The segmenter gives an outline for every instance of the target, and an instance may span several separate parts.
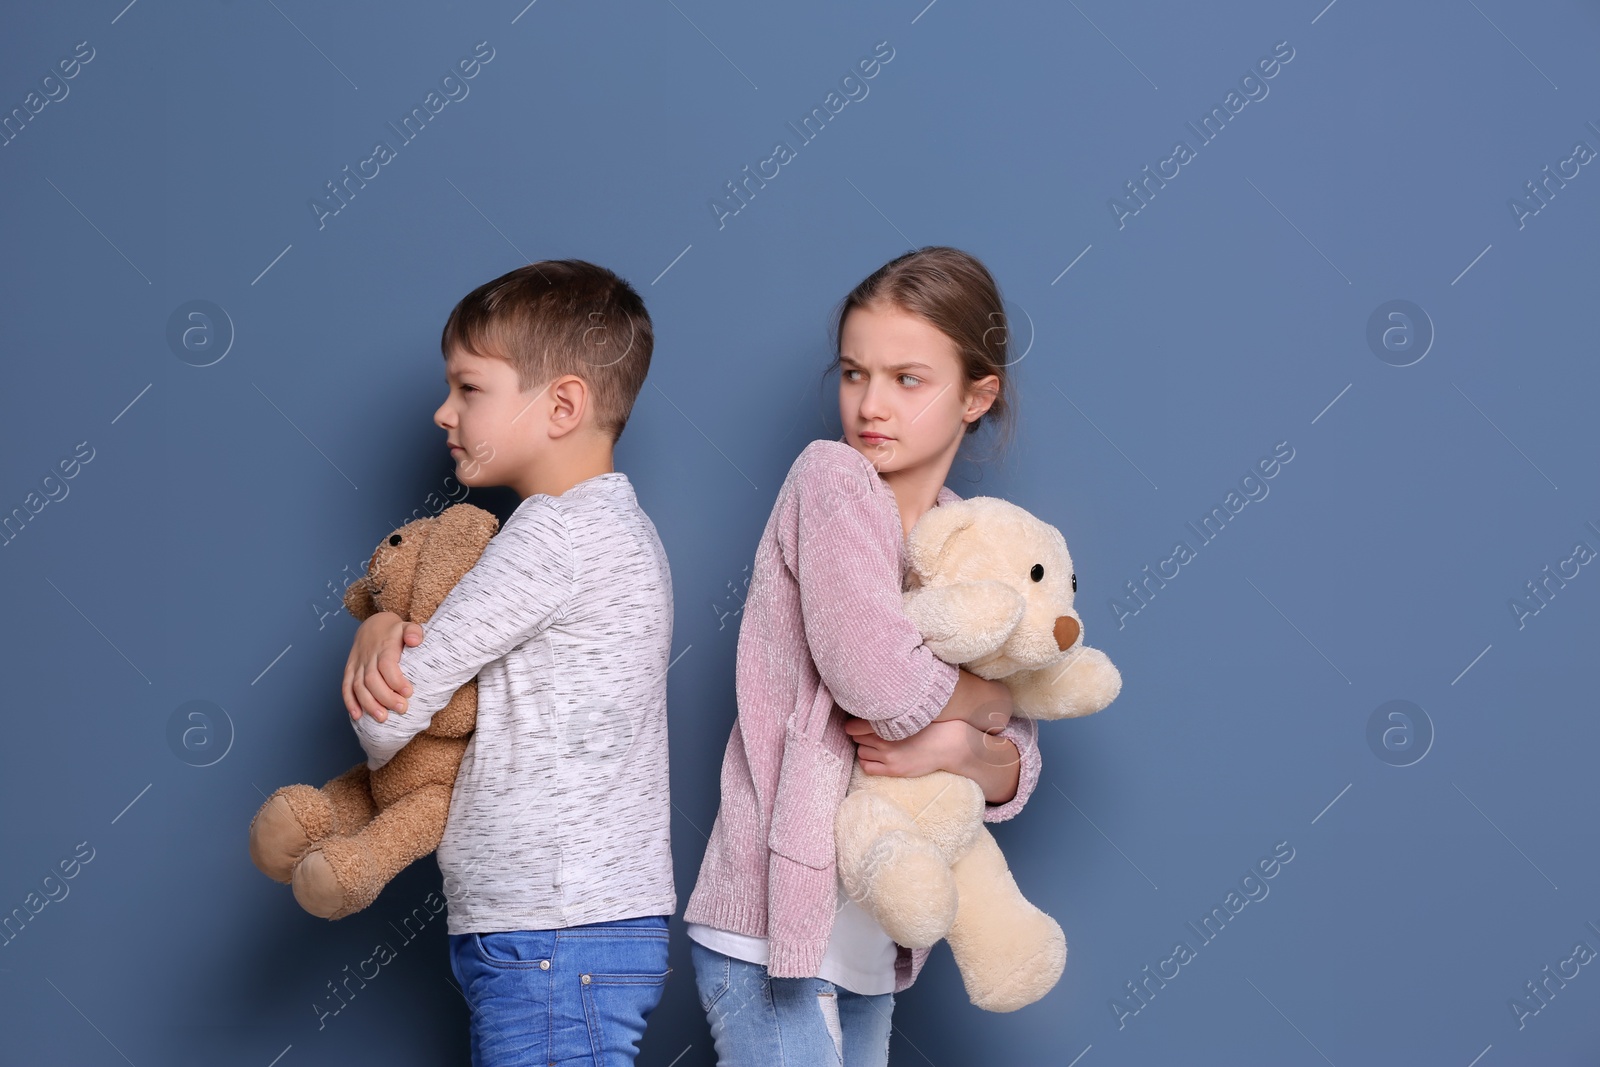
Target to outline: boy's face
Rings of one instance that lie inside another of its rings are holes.
[[[454,348],[445,360],[448,395],[433,417],[436,424],[446,431],[451,456],[456,462],[456,476],[465,486],[476,487],[511,485],[519,473],[529,469],[544,433],[545,407],[538,403],[547,387],[523,393],[519,388],[516,371],[508,360],[476,355]]]
[[[955,454],[967,425],[985,411],[991,401],[969,394],[955,342],[927,321],[893,305],[879,304],[853,309],[842,324],[840,338],[840,414],[846,442],[867,457],[884,474],[919,466]]]

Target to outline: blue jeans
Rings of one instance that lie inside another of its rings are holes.
[[[690,950],[700,1005],[708,1015],[719,1067],[773,1067],[782,1063],[794,1067],[884,1067],[888,1062],[894,994],[866,995],[853,993],[821,978],[772,978],[764,966],[734,958],[690,940]]]
[[[649,1014],[660,1003],[668,973],[668,918],[659,914],[550,930],[449,935],[451,968],[469,1005],[472,1067],[532,1065],[539,1067],[625,1067],[634,1063]]]

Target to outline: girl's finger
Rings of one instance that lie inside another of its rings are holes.
[[[870,763],[880,767],[887,767],[887,753],[881,750],[864,748],[858,751],[858,757],[864,766]]]

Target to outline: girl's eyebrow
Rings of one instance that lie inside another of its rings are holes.
[[[926,370],[932,369],[928,364],[917,362],[907,362],[889,366],[885,369],[889,371],[897,371],[914,368]],[[858,367],[862,366],[859,362],[847,356],[840,356],[840,362]]]

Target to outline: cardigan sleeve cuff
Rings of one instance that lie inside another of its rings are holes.
[[[983,821],[987,823],[1006,821],[1018,813],[1026,803],[1037,785],[1041,768],[1041,757],[1038,744],[1038,723],[1034,720],[1013,716],[1006,727],[998,732],[998,736],[1008,738],[1016,745],[1020,759],[1019,778],[1015,794],[1012,799],[1002,804],[987,804],[983,814]]]
[[[903,713],[890,717],[873,720],[873,731],[886,740],[901,740],[922,730],[940,714],[948,703],[959,679],[959,669],[935,659],[935,667],[940,668],[915,704]]]

